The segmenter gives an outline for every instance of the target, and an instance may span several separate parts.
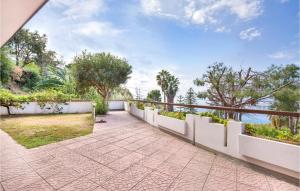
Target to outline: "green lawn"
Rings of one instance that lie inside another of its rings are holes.
[[[32,148],[64,140],[89,134],[93,131],[93,122],[91,114],[54,114],[52,115],[47,115],[13,116],[1,117],[0,122],[0,128],[11,136],[15,140],[20,144],[28,148]]]

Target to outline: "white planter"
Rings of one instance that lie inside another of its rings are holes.
[[[225,141],[225,128],[223,124],[213,123],[212,124],[211,119],[212,118],[208,117],[195,116],[195,142],[202,145],[220,152],[226,152]]]
[[[157,125],[155,124],[156,118],[155,120],[156,116],[155,115],[157,114],[157,110],[155,110],[150,107],[145,107],[145,111],[144,109],[145,114],[145,118],[144,118],[146,122],[153,126]]]
[[[242,155],[260,160],[261,161],[282,167],[293,171],[300,172],[300,147],[296,145],[293,145],[275,141],[264,139],[246,135],[239,135],[239,151]]]
[[[139,109],[133,104],[131,104],[130,111],[131,114],[143,120],[144,120],[144,110]]]
[[[62,113],[85,113],[92,112],[93,108],[92,102],[88,101],[70,101],[72,102],[60,103],[46,103],[46,105],[45,106],[41,108],[39,104],[36,102],[31,102],[22,104],[23,109],[14,107],[10,107],[10,110],[11,114],[41,114]],[[8,115],[7,109],[5,107],[1,107],[0,110],[0,114],[3,115]]]
[[[158,126],[159,126],[181,134],[186,134],[186,124],[185,120],[181,120],[174,118],[169,117],[161,115],[159,115],[157,116],[157,120]]]

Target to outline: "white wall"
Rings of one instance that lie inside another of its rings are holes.
[[[196,143],[198,143],[202,145],[220,152],[225,152],[226,149],[225,144],[225,128],[223,124],[215,123],[211,123],[212,119],[209,117],[202,117],[198,115],[194,115],[195,123],[195,130],[196,128],[195,135],[195,139]]]
[[[130,113],[135,116],[143,120],[144,120],[145,114],[144,110],[139,109],[134,105],[136,104],[131,104],[130,107]]]
[[[108,106],[109,110],[124,110],[125,108],[124,103],[125,105],[124,101],[108,101]]]
[[[290,170],[300,171],[300,147],[295,145],[288,144],[270,140],[244,135],[239,135],[239,145],[240,149],[239,150],[240,154],[253,158],[272,164],[286,168]]]
[[[85,113],[92,112],[93,108],[93,106],[92,102],[88,101],[71,101],[73,102],[59,103],[53,103],[51,104],[47,103],[42,109],[40,106],[37,102],[31,102],[22,104],[23,109],[14,107],[10,107],[10,110],[11,114],[40,114],[61,113]],[[3,115],[8,115],[7,108],[3,107],[0,107],[0,114]]]

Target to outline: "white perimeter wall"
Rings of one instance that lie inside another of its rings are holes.
[[[108,101],[108,106],[109,110],[125,110],[124,101]]]
[[[88,101],[81,101],[75,102],[77,101],[71,101],[73,102],[59,103],[46,103],[45,107],[40,108],[40,105],[36,102],[31,102],[22,104],[22,108],[10,107],[10,110],[11,114],[41,114],[62,113],[85,113],[92,112],[93,110],[93,106],[92,102]],[[8,115],[7,108],[3,107],[0,107],[0,114],[3,115]]]

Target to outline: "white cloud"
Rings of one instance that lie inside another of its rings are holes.
[[[224,26],[219,26],[221,27],[216,28],[215,32],[221,33],[226,32],[230,32],[231,30]]]
[[[147,15],[161,16],[165,16],[170,18],[174,18],[186,23],[192,23],[200,25],[207,25],[209,24],[218,25],[222,23],[224,14],[228,14],[232,15],[241,20],[249,20],[254,18],[258,16],[263,12],[262,7],[262,0],[142,0],[141,5],[143,12]]]
[[[268,57],[272,58],[273,59],[289,59],[293,58],[293,56],[291,52],[283,51],[279,51],[268,55]]]
[[[53,0],[55,1],[50,1],[52,6],[63,7],[64,9],[63,14],[66,18],[77,19],[89,18],[93,16],[99,14],[97,13],[103,12],[106,8],[105,4],[104,4],[103,0]]]
[[[74,32],[84,35],[88,36],[92,35],[107,36],[114,36],[119,34],[123,31],[114,27],[111,23],[107,22],[89,21],[91,22],[84,23],[79,25],[78,28]]]
[[[250,27],[252,28],[249,28],[245,30],[241,31],[239,35],[241,39],[250,41],[261,36],[261,32],[257,29],[254,27]]]

